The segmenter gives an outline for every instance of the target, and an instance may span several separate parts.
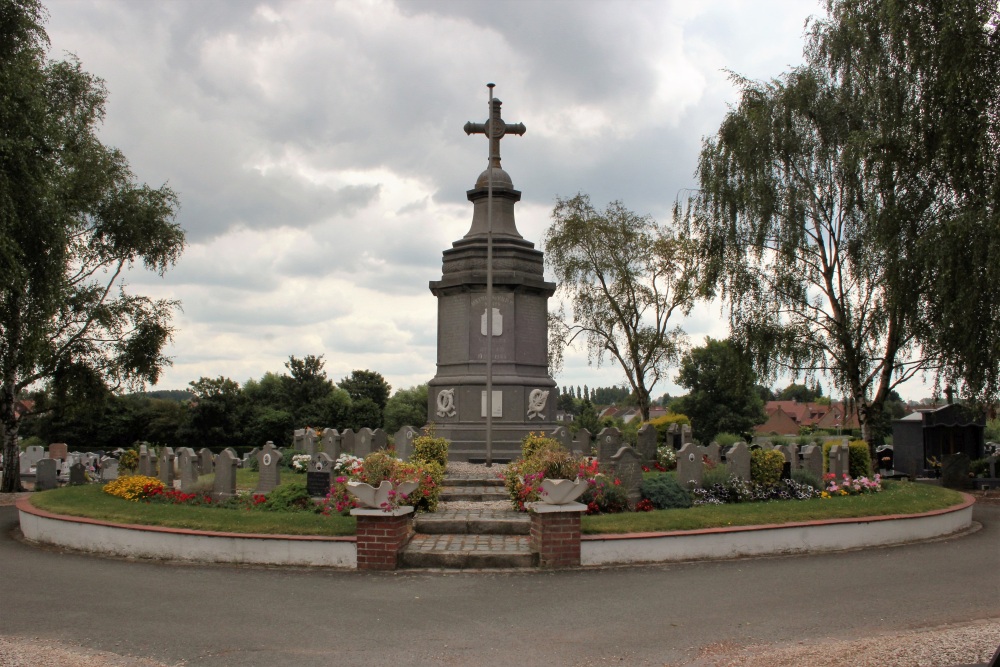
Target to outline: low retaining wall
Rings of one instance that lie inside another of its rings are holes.
[[[21,530],[27,541],[69,548],[110,556],[218,563],[331,567],[355,569],[357,565],[356,538],[277,535],[261,535],[200,531],[111,523],[85,518],[52,514],[31,505],[29,498],[21,498],[16,505],[19,512]]]
[[[949,508],[919,514],[831,520],[790,524],[651,533],[581,536],[580,563],[585,566],[656,563],[771,555],[826,552],[894,545],[942,537],[968,529],[972,523],[973,497],[963,493],[963,503]],[[331,567],[355,569],[358,565],[356,537],[326,537],[224,533],[109,523],[85,518],[57,515],[35,508],[27,496],[17,501],[22,532],[28,541],[113,556],[201,562]]]
[[[788,524],[618,535],[584,535],[581,544],[581,565],[600,565],[656,563],[786,554],[827,552],[895,545],[946,536],[968,529],[972,523],[972,507],[975,499],[963,493],[963,503],[952,507],[919,514],[829,520]]]

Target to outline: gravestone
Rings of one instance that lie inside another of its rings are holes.
[[[268,441],[257,455],[257,459],[259,466],[259,478],[255,493],[262,494],[267,494],[280,485],[280,465],[282,458],[282,454],[280,450],[274,446],[273,442]]]
[[[773,448],[776,451],[782,455],[784,459],[781,477],[781,479],[789,479],[791,476],[792,465],[793,459],[797,464],[797,453],[793,455],[791,447],[787,445],[780,445]]]
[[[380,428],[376,428],[372,433],[372,445],[373,451],[385,450],[388,446],[388,437],[385,431]]]
[[[139,450],[138,475],[150,477],[155,476],[155,465],[154,460],[146,445],[141,445]]]
[[[69,471],[69,485],[83,485],[88,483],[85,466],[81,461],[77,461],[70,466]]]
[[[691,426],[687,424],[681,424],[680,432],[681,434],[681,440],[682,444],[694,443],[693,436],[693,431]]]
[[[239,458],[231,448],[225,448],[215,459],[215,477],[213,485],[213,495],[216,500],[224,500],[233,497],[236,492],[236,471],[240,462]]]
[[[308,465],[306,486],[310,496],[315,497],[324,497],[329,493],[332,482],[332,471],[335,460],[323,451],[316,454],[318,455],[312,457]]]
[[[823,462],[822,447],[815,445],[807,445],[801,449],[802,468],[816,476],[816,478],[822,482],[823,476]]]
[[[322,451],[335,460],[341,455],[341,437],[337,430],[332,428],[326,428],[323,432],[321,440]]]
[[[601,465],[612,463],[612,457],[616,455],[622,446],[622,439],[620,430],[614,427],[606,427],[597,435],[598,445],[598,459]]]
[[[305,429],[295,429],[293,432],[293,442],[292,447],[294,451],[299,452],[305,451],[304,450]]]
[[[39,460],[36,466],[36,476],[34,490],[39,491],[58,488],[57,469],[57,463],[55,459],[48,458]]]
[[[701,487],[703,478],[703,459],[698,447],[692,443],[686,443],[677,454],[677,481],[683,486],[689,489]]]
[[[946,456],[942,462],[941,471],[941,482],[944,487],[955,489],[966,489],[972,487],[972,481],[970,474],[971,461],[969,456],[964,453],[960,453]]]
[[[634,507],[641,499],[640,489],[642,482],[642,462],[638,453],[629,446],[623,446],[611,459],[615,473],[615,477],[619,480],[627,495],[629,507]]]
[[[883,471],[887,474],[891,474],[894,469],[894,449],[892,445],[881,445],[876,450],[876,456],[875,467],[881,471]]]
[[[214,473],[214,456],[209,448],[202,448],[199,452],[199,471],[201,475],[208,475]]]
[[[192,448],[182,447],[177,450],[176,455],[177,456],[180,481],[180,490],[185,493],[192,493],[197,485],[199,480],[200,466],[200,461],[199,457]]]
[[[655,462],[657,458],[657,432],[655,427],[648,423],[639,428],[637,435],[637,450],[642,460],[647,463]]]
[[[246,465],[248,461],[256,460],[260,451],[260,448],[254,447],[246,454],[244,456],[241,462],[241,467],[247,468],[248,466]]]
[[[37,445],[27,447],[20,455],[20,475],[26,475],[31,474],[31,469],[35,467],[38,461],[46,457],[46,453],[44,447]]]
[[[48,448],[48,456],[52,459],[57,459],[61,461],[66,461],[68,456],[68,445],[65,443],[51,443]]]
[[[311,428],[306,428],[302,444],[302,452],[311,456],[312,457],[317,453],[319,446],[318,442],[320,437],[318,433]]]
[[[414,428],[410,426],[402,426],[396,433],[394,437],[394,444],[398,458],[406,461],[412,454],[414,450],[413,440],[419,436],[419,432]]]
[[[158,477],[167,489],[173,488],[173,484],[175,477],[174,461],[175,457],[173,450],[169,447],[162,447],[160,454],[157,459],[159,471]]]
[[[587,428],[580,428],[577,432],[574,438],[574,447],[571,448],[571,451],[587,456],[593,455],[593,435]]]
[[[830,448],[828,456],[829,472],[834,475],[835,480],[839,483],[845,475],[849,475],[849,450],[847,445],[835,445]]]
[[[373,433],[370,428],[364,427],[357,431],[355,438],[355,455],[360,458],[364,458],[374,451],[373,446]]]
[[[735,475],[740,479],[746,481],[750,481],[750,452],[746,443],[742,442],[737,442],[729,448],[726,454],[726,459],[728,471],[731,476]]]
[[[356,433],[351,429],[344,429],[340,434],[340,441],[341,449],[340,453],[346,453],[356,455],[355,443],[356,439]]]
[[[101,481],[110,481],[118,478],[119,460],[112,457],[104,457],[101,461]]]
[[[550,437],[560,443],[563,448],[568,451],[573,451],[573,438],[567,427],[563,426],[560,426],[550,432],[549,437]]]

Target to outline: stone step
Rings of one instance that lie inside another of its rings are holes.
[[[437,512],[428,514],[421,513],[415,518],[414,526],[417,533],[426,534],[528,535],[530,531],[530,518],[527,514],[510,510],[439,509]]]
[[[444,479],[443,486],[458,487],[480,486],[495,487],[504,487],[504,480],[500,478],[485,478],[481,476],[455,476],[446,474]]]
[[[530,537],[519,535],[432,535],[416,534],[402,551],[400,555],[401,566],[405,568],[481,569],[494,568],[531,568],[536,566],[537,556],[530,551]]]
[[[483,485],[471,486],[450,486],[446,485],[441,488],[440,499],[442,502],[457,501],[501,501],[509,499],[506,491],[502,486],[498,487],[494,485],[487,486]]]

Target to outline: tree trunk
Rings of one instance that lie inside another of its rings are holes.
[[[16,396],[9,386],[4,386],[0,391],[0,435],[2,435],[3,471],[2,480],[0,480],[0,493],[10,493],[23,491],[20,476],[19,452],[17,435],[18,424],[14,409]]]

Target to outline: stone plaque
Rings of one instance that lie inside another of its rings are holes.
[[[502,418],[503,414],[503,394],[502,390],[492,390],[492,416],[495,418]],[[485,418],[487,414],[487,407],[486,392],[484,389],[481,393],[481,417]]]
[[[331,485],[331,480],[329,472],[317,471],[307,472],[306,484],[309,495],[315,497],[324,497],[329,493]]]

